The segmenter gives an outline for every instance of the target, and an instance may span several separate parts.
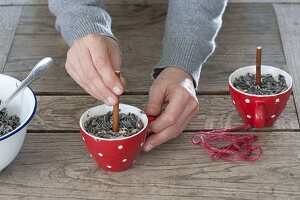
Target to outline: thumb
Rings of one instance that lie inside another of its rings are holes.
[[[164,104],[165,93],[165,89],[161,87],[157,87],[154,85],[152,85],[149,92],[149,100],[145,108],[145,113],[148,115],[157,116],[161,113],[163,102]]]

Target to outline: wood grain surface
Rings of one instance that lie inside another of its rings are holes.
[[[0,6],[15,5],[13,6],[20,5],[48,5],[48,0],[0,0]]]
[[[223,26],[217,39],[217,50],[203,67],[199,91],[200,113],[179,137],[168,142],[147,153],[142,152],[131,169],[118,173],[110,173],[100,170],[89,155],[79,132],[79,118],[87,109],[103,103],[87,95],[68,75],[64,68],[68,48],[54,27],[55,19],[48,10],[47,0],[0,0],[0,74],[5,63],[4,73],[20,79],[25,78],[36,62],[42,57],[49,56],[55,58],[55,66],[49,73],[34,83],[32,87],[38,96],[38,110],[29,127],[23,147],[14,161],[0,173],[0,200],[21,199],[47,200],[106,199],[141,199],[146,200],[155,199],[188,199],[227,200],[231,199],[244,200],[300,200],[300,130],[296,107],[299,113],[300,98],[299,65],[299,5],[295,4],[274,4],[277,20],[272,4],[261,2],[289,2],[283,0],[232,0],[228,2],[259,2],[257,3],[229,3],[223,19]],[[255,50],[258,45],[263,47],[262,63],[278,67],[290,72],[294,78],[294,93],[280,117],[272,127],[261,129],[251,129],[249,133],[259,135],[260,139],[255,145],[261,145],[264,150],[263,158],[255,163],[212,161],[208,155],[201,147],[192,145],[190,139],[195,130],[207,130],[232,127],[243,124],[234,107],[228,94],[227,81],[229,74],[239,67],[255,64]],[[168,0],[108,0],[106,9],[112,15],[114,32],[122,44],[123,54],[123,73],[128,80],[125,95],[121,96],[121,102],[133,105],[143,109],[148,99],[148,90],[153,80],[150,76],[151,69],[159,60]]]
[[[104,1],[106,5],[113,4],[120,4],[124,5],[129,4],[166,4],[168,3],[168,0],[104,0]],[[3,5],[48,5],[48,0],[0,0],[0,6]]]
[[[167,4],[168,2],[168,0],[106,0],[104,1],[106,5],[115,4],[142,4],[146,5],[153,4]],[[49,1],[45,0],[0,0],[0,5],[47,5]],[[228,0],[229,3],[300,3],[300,0]]]
[[[300,52],[300,24],[299,20],[300,18],[300,14],[299,10],[300,8],[300,4],[274,4],[274,8],[276,13],[281,36],[282,43],[285,54],[287,65],[287,69],[292,76],[293,80],[293,92],[295,101],[295,105],[297,110],[299,123],[300,121],[299,117],[300,109],[300,56],[299,58]]]
[[[50,131],[79,130],[79,121],[80,117],[87,109],[103,103],[91,97],[83,96],[38,96],[38,111],[32,123],[30,124],[29,129],[33,131]],[[228,95],[205,95],[199,97],[200,107],[200,113],[191,123],[186,130],[201,130],[206,129],[227,128],[243,124],[243,123],[236,111]],[[294,105],[293,98],[290,98],[286,108],[275,124],[266,130],[299,130],[299,125],[297,121],[297,117]],[[123,103],[133,105],[143,109],[148,101],[148,95],[125,95],[120,97],[120,102]]]
[[[133,167],[127,171],[118,173],[109,173],[99,169],[89,155],[79,133],[75,132],[65,133],[28,133],[24,146],[19,154],[12,164],[0,173],[0,198],[11,199],[126,199],[205,199],[213,200],[228,199],[250,200],[257,199],[278,199],[298,200],[300,196],[300,174],[299,167],[300,137],[299,132],[259,132],[260,141],[254,145],[261,145],[264,150],[263,158],[256,162],[234,162],[212,161],[203,149],[190,143],[191,133],[185,133],[173,140],[155,149],[149,153],[141,153]]]
[[[9,53],[18,23],[22,8],[22,7],[18,6],[10,7],[12,6],[9,6],[5,7],[0,7],[0,58],[0,73],[2,73]]]
[[[281,44],[276,18],[271,4],[229,4],[225,13],[223,26],[217,39],[217,48],[213,55],[203,67],[199,90],[201,94],[227,93],[227,79],[231,72],[240,67],[255,64],[255,51],[257,45],[261,45],[264,49],[262,63],[275,66],[285,69],[286,64]],[[19,27],[5,69],[5,73],[14,76],[18,78],[22,78],[26,75],[37,60],[44,56],[52,56],[55,60],[55,68],[47,75],[33,84],[32,87],[37,93],[58,94],[70,93],[81,94],[85,92],[77,86],[75,82],[66,75],[64,65],[68,48],[54,28],[54,18],[49,12],[47,6],[24,6]],[[152,67],[159,61],[167,6],[163,4],[153,4],[149,5],[137,4],[122,5],[116,4],[106,6],[113,19],[113,29],[122,44],[123,54],[123,66],[122,71],[128,82],[126,92],[133,93],[141,93],[146,94],[153,80],[150,75]],[[59,82],[60,87],[56,87]]]

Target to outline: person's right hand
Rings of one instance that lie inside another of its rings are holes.
[[[125,80],[122,76],[120,80],[115,73],[116,70],[120,71],[121,63],[121,54],[119,46],[116,41],[109,37],[96,34],[90,34],[86,36],[78,39],[77,39],[69,50],[67,54],[67,59],[65,67],[67,71],[70,75],[82,88],[92,96],[98,99],[103,101],[106,105],[113,105],[117,103],[117,96],[123,93],[125,85]]]

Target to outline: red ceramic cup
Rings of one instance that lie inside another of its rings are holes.
[[[129,137],[114,139],[106,139],[94,136],[87,132],[84,128],[84,124],[87,119],[96,115],[101,115],[105,114],[109,111],[112,111],[112,106],[108,106],[104,104],[89,109],[81,116],[80,121],[80,129],[82,136],[82,138],[86,145],[91,155],[97,163],[99,167],[107,171],[117,172],[126,170],[131,167],[138,155],[145,141],[146,137],[148,133],[148,124],[156,118],[152,117],[148,117],[143,111],[136,107],[129,105],[123,104],[119,104],[120,112],[128,114],[130,112],[135,114],[142,120],[144,127],[141,131],[134,135]]]
[[[254,95],[245,93],[236,89],[233,85],[234,80],[240,76],[247,73],[251,73],[255,74],[256,66],[253,65],[244,67],[237,70],[232,73],[229,78],[229,88],[233,104],[235,105],[236,109],[244,122],[256,128],[259,128],[271,126],[276,120],[284,109],[291,94],[292,88],[292,77],[286,72],[278,68],[270,66],[262,65],[261,68],[261,75],[270,74],[276,78],[280,74],[284,76],[288,87],[288,89],[278,94],[274,95]]]

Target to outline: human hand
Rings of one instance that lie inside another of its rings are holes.
[[[154,133],[149,137],[147,139],[144,146],[144,151],[148,152],[153,148],[165,142],[178,136],[185,128],[188,124],[199,111],[199,105],[193,83],[191,77],[185,72],[183,70],[172,67],[167,67],[162,71],[153,83],[150,89],[149,94],[149,101],[145,109],[146,114],[149,115],[158,116],[156,120],[150,123],[149,126],[150,131]],[[164,111],[162,112],[162,107],[164,102],[168,102],[168,103]]]
[[[121,64],[121,56],[120,49],[116,41],[108,37],[97,34],[90,34],[86,36],[78,39],[77,39],[69,50],[67,54],[67,59],[65,67],[67,71],[70,75],[82,88],[92,96],[98,99],[103,101],[106,105],[113,105],[117,103],[117,96],[123,93],[125,85],[125,80],[122,76],[120,80],[115,73],[116,70],[120,70]]]

